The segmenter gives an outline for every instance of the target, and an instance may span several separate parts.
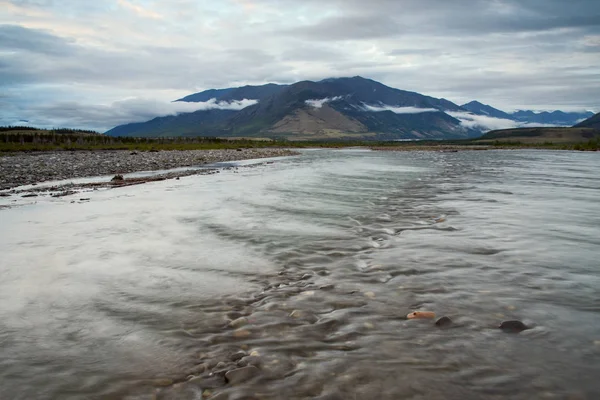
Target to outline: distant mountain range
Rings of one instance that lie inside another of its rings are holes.
[[[448,100],[426,96],[418,93],[392,88],[375,81],[357,76],[350,78],[331,78],[316,82],[304,81],[289,85],[272,84],[208,90],[181,98],[175,102],[197,103],[197,111],[155,118],[150,121],[120,125],[105,133],[114,136],[166,137],[171,136],[262,137],[296,140],[325,139],[370,139],[385,140],[408,139],[443,139],[476,137],[489,130],[499,128],[495,123],[513,124],[505,127],[512,127],[531,122],[547,124],[570,125],[591,115],[558,112],[548,113],[536,113],[526,111],[509,114],[477,102],[473,102],[460,106]]]
[[[505,119],[528,124],[537,124],[563,126],[572,126],[594,115],[594,113],[589,111],[583,112],[564,112],[560,111],[546,112],[536,112],[529,110],[521,110],[511,113],[507,113],[490,106],[481,103],[477,101],[472,101],[461,106],[461,107],[475,114],[483,116],[489,116],[495,118]]]

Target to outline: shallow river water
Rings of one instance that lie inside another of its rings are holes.
[[[0,399],[381,399],[600,399],[600,153],[532,151],[376,152],[357,149],[304,151],[301,156],[227,170],[215,175],[197,176],[34,202],[0,210]],[[450,317],[454,324],[444,329],[435,326],[435,320],[406,320],[407,313],[421,309]],[[532,328],[514,335],[497,329],[500,321],[519,319]],[[244,366],[242,378],[224,374]]]

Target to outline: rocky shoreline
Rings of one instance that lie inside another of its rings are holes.
[[[20,186],[52,181],[107,175],[113,175],[144,171],[164,170],[183,167],[189,167],[231,161],[286,156],[298,154],[286,149],[276,148],[260,148],[256,149],[195,150],[142,152],[121,150],[113,151],[60,151],[33,153],[21,153],[4,155],[0,156],[0,190],[7,190]]]

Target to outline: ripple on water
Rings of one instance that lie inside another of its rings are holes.
[[[79,397],[189,399],[203,398],[230,399],[356,399],[440,398],[447,399],[515,398],[600,396],[596,377],[600,372],[598,283],[597,265],[598,205],[587,193],[600,187],[587,171],[597,170],[596,160],[585,155],[530,152],[389,153],[316,151],[267,169],[195,178],[186,189],[160,193],[160,184],[140,197],[133,187],[129,197],[105,200],[106,208],[94,209],[94,199],[80,210],[90,218],[57,227],[55,221],[69,221],[68,215],[30,215],[40,233],[31,236],[23,221],[13,220],[16,227],[0,250],[19,270],[3,269],[0,295],[3,324],[0,334],[0,379],[16,383],[0,388],[0,398]],[[408,320],[408,312],[429,310],[454,321],[446,330],[435,326],[435,320]],[[37,297],[23,299],[31,282],[23,276],[45,278],[47,309]],[[500,321],[519,319],[532,328],[514,336],[498,330]],[[43,259],[58,247],[67,261],[55,272]],[[586,218],[559,213],[563,210],[586,209]],[[106,219],[114,208],[123,222]],[[31,311],[39,307],[51,317],[44,319]],[[19,243],[32,254],[17,251],[10,244]],[[566,172],[562,168],[578,163],[582,166]],[[35,319],[35,329],[23,322]],[[30,267],[37,262],[44,270]]]

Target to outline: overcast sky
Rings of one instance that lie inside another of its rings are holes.
[[[36,126],[65,126],[105,130],[122,123],[144,120],[180,110],[167,102],[204,89],[273,82],[280,83],[359,75],[399,88],[448,99],[459,104],[475,99],[507,111],[523,108],[600,111],[600,0],[176,0],[0,0],[0,126],[26,120]]]

